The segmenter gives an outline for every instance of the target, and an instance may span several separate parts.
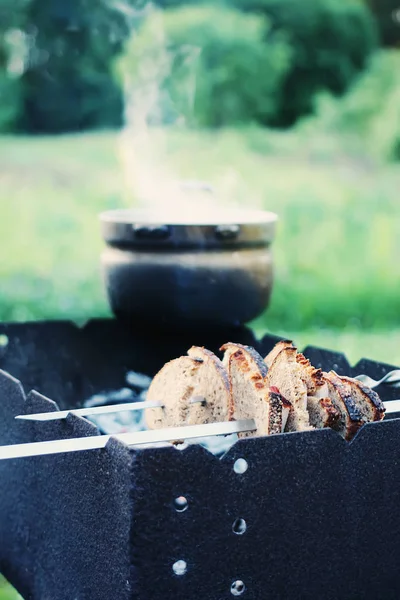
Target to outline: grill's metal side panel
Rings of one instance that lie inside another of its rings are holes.
[[[121,388],[125,385],[125,373],[130,369],[153,376],[167,361],[185,353],[193,344],[206,346],[215,351],[226,341],[231,340],[257,346],[257,342],[252,331],[244,327],[218,330],[184,331],[178,337],[175,332],[133,328],[112,319],[91,320],[85,327],[80,328],[72,323],[65,321],[21,323],[0,323],[0,335],[8,337],[8,345],[0,348],[0,367],[22,381],[26,389],[35,389],[58,402],[61,409],[81,405],[84,400],[100,391]]]
[[[181,453],[173,450],[148,450],[135,453],[135,470],[141,481],[141,488],[134,490],[136,515],[131,537],[132,566],[136,569],[132,600],[199,600],[231,600],[231,584],[238,579],[247,586],[243,598],[250,600],[316,600],[378,599],[397,600],[400,596],[400,576],[398,572],[398,558],[400,554],[400,514],[398,510],[400,449],[400,420],[368,425],[350,445],[329,430],[259,439],[241,440],[220,462],[200,448],[191,448]],[[231,530],[237,517],[246,520],[247,530],[240,536]],[[244,474],[235,474],[234,465],[238,457],[247,459],[248,469]],[[176,512],[173,500],[179,496],[187,497],[188,507],[184,512]],[[187,572],[180,576],[173,574],[173,564],[180,560],[187,562]]]
[[[26,600],[92,600],[129,599],[129,532],[132,513],[129,479],[129,450],[114,441],[105,450],[3,461],[0,466],[0,569]],[[54,422],[43,424],[20,423],[14,420],[16,411],[23,410],[24,398],[20,384],[11,378],[0,372],[0,439],[5,443],[17,443],[59,438],[83,436],[96,434],[96,428],[78,417],[70,417],[61,425]],[[28,410],[44,410],[54,408],[38,394],[30,394]]]
[[[65,407],[78,406],[87,398],[102,389],[107,389],[112,385],[119,387],[124,386],[124,374],[123,361],[117,368],[113,352],[106,358],[102,349],[108,343],[108,349],[118,344],[105,335],[102,345],[98,340],[94,343],[84,328],[80,328],[70,322],[55,321],[53,322],[11,323],[0,324],[0,335],[7,336],[8,344],[0,349],[0,367],[22,381],[27,389],[35,389],[58,402],[61,408]],[[108,366],[104,368],[107,360]]]

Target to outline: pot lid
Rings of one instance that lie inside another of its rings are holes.
[[[175,211],[164,208],[155,210],[149,209],[123,209],[107,211],[100,215],[104,240],[108,243],[114,245],[121,245],[138,246],[144,245],[189,246],[216,247],[229,244],[237,245],[264,245],[271,242],[274,236],[277,214],[268,211],[234,208],[216,208],[211,210],[207,206],[207,210],[197,209]]]
[[[107,211],[100,214],[101,221],[105,223],[124,223],[132,225],[140,223],[145,223],[153,225],[199,226],[228,225],[236,224],[239,225],[259,225],[263,223],[277,222],[277,214],[268,211],[239,209],[235,208],[223,209],[216,208],[215,210],[197,211],[192,210],[185,212],[180,211],[175,213],[164,209],[160,210],[138,209],[120,209]]]

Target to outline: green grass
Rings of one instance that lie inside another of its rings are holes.
[[[0,600],[21,600],[21,596],[10,586],[4,578],[0,575]]]
[[[297,134],[274,134],[254,129],[241,131],[201,132],[172,132],[164,139],[156,132],[154,148],[164,147],[166,157],[162,165],[177,177],[204,178],[218,185],[223,197],[241,205],[266,207],[278,213],[280,222],[275,243],[276,283],[271,306],[262,323],[270,329],[295,331],[318,327],[363,330],[381,328],[392,329],[400,326],[400,268],[400,212],[398,208],[400,166],[380,166],[362,156],[346,155],[333,139],[303,139]],[[0,235],[2,242],[0,319],[6,320],[56,317],[77,318],[108,314],[99,274],[99,255],[102,247],[97,216],[100,211],[129,204],[124,189],[118,154],[118,137],[114,132],[49,138],[1,137]],[[161,184],[158,195],[164,196]]]

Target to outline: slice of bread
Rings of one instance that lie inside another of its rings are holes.
[[[293,347],[293,342],[289,340],[281,340],[281,341],[277,343],[265,358],[264,360],[268,368],[269,368],[279,353],[285,348],[289,347]]]
[[[231,388],[227,370],[220,359],[212,352],[202,347],[193,346],[188,352],[189,357],[197,361],[202,361],[198,374],[199,380],[199,385],[195,392],[194,396],[204,397],[206,402],[202,404],[196,404],[192,405],[187,421],[187,425],[202,424],[227,421],[232,410],[232,405]]]
[[[262,358],[253,348],[233,343],[227,343],[221,348],[225,353],[223,362],[227,366],[231,387],[233,409],[230,417],[235,420],[244,419],[254,419],[256,424],[256,431],[239,434],[239,437],[264,436],[283,432],[289,414],[290,404],[281,395],[277,389],[270,389],[266,380],[267,368]]]
[[[309,415],[310,423],[314,428],[318,429],[327,428],[325,427],[335,428],[340,418],[340,413],[335,407],[332,400],[328,397],[322,398],[315,396],[307,396],[307,408]]]
[[[288,419],[285,431],[303,431],[312,429],[307,408],[307,386],[302,376],[303,368],[297,361],[297,351],[291,342],[279,342],[280,352],[274,352],[275,348],[266,358],[266,362],[270,362],[267,378],[269,387],[277,388],[282,395],[291,403],[292,407]]]
[[[301,368],[301,376],[307,387],[307,394],[310,396],[314,396],[320,398],[324,398],[328,397],[328,386],[324,378],[322,370],[313,367],[308,359],[301,353],[296,353],[296,360]]]
[[[329,393],[328,384],[324,378],[322,370],[313,367],[308,359],[301,353],[297,353],[296,359],[301,368],[301,376],[307,388],[307,408],[311,425],[316,428],[334,427],[339,420],[340,414],[329,397]]]
[[[345,440],[351,440],[364,423],[363,416],[352,396],[351,388],[333,371],[322,374],[328,386],[330,399],[340,415],[338,420],[333,427]]]
[[[363,419],[369,422],[374,421],[379,421],[383,419],[385,414],[385,410],[384,405],[377,393],[357,380],[349,377],[341,376],[340,379],[347,384],[350,388],[352,396],[356,403],[363,417]]]
[[[231,355],[241,349],[245,353],[244,355],[248,362],[247,367],[252,370],[255,375],[259,378],[264,378],[267,376],[268,370],[266,363],[261,356],[253,347],[231,342],[227,342],[219,349],[224,352],[223,363],[226,368],[229,366],[229,362]]]
[[[205,424],[228,419],[231,403],[230,385],[226,371],[221,362],[213,353],[203,348],[192,347],[189,351],[190,356],[183,356],[167,363],[154,378],[147,393],[146,400],[150,402],[157,402],[163,404],[162,408],[147,409],[145,417],[148,427],[152,429],[185,425]],[[204,403],[191,404],[189,400],[194,399],[203,399]]]

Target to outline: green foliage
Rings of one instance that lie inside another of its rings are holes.
[[[0,71],[0,132],[6,132],[15,130],[21,110],[21,88],[19,80],[9,77],[6,71]]]
[[[21,596],[14,590],[0,574],[0,600],[22,600]]]
[[[22,89],[20,77],[24,66],[25,50],[25,40],[20,28],[25,25],[25,13],[28,0],[0,0],[0,132],[16,130],[22,107]]]
[[[157,55],[163,36],[168,43],[167,62],[170,68],[169,76],[162,88],[162,114],[157,116],[172,121],[181,113],[196,117],[192,120],[200,125],[217,126],[252,120],[261,124],[290,126],[298,117],[311,111],[315,94],[324,89],[340,95],[365,64],[376,43],[376,29],[366,4],[358,0],[221,0],[208,7],[199,0],[159,0],[155,3],[165,9],[163,17],[151,16],[139,34],[136,49],[133,35],[128,45],[125,64],[127,70],[140,71],[140,78],[151,67],[148,60],[137,68],[128,62],[144,53]],[[145,0],[68,0],[0,0],[0,131],[20,129],[30,132],[59,132],[120,125],[122,119],[122,93],[114,79],[112,66],[139,20]],[[23,73],[10,75],[8,66],[13,49],[6,40],[16,32],[22,33],[27,52]],[[157,18],[167,30],[162,34],[154,29]],[[202,49],[197,61],[195,48]],[[378,14],[387,16],[386,8]],[[242,14],[235,13],[235,6]]]
[[[340,101],[334,98],[324,95],[319,98],[317,104],[317,118],[314,123],[315,127],[323,129],[328,132],[339,132],[349,137],[352,136],[368,146],[371,153],[377,158],[385,160],[400,160],[400,50],[385,50],[375,56],[368,71],[362,74],[354,85]]]
[[[294,123],[298,117],[311,112],[315,93],[325,89],[337,94],[343,93],[360,70],[364,68],[370,55],[377,45],[377,35],[376,26],[369,10],[360,0],[233,0],[235,6],[247,12],[257,12],[266,16],[272,24],[274,32],[284,32],[293,49],[293,60],[286,78],[279,113],[275,121],[276,125],[288,126]]]
[[[142,26],[138,34],[132,37],[118,66],[118,70],[128,92],[148,106],[152,105],[163,121],[183,114],[187,120],[203,126],[216,126],[253,121],[265,123],[274,117],[278,108],[282,83],[289,65],[290,54],[287,44],[278,36],[268,40],[269,27],[265,19],[256,15],[244,15],[238,11],[216,6],[197,6],[152,13]]]
[[[400,45],[400,4],[398,0],[366,0],[367,3],[373,11],[378,23],[382,42],[384,46],[391,46],[395,47]]]
[[[26,29],[29,40],[29,59],[22,80],[25,95],[23,130],[37,132],[58,132],[92,128],[98,126],[118,125],[121,121],[122,104],[120,92],[113,79],[111,72],[111,62],[119,52],[129,30],[129,24],[125,14],[112,2],[104,0],[30,0],[26,13]]]

